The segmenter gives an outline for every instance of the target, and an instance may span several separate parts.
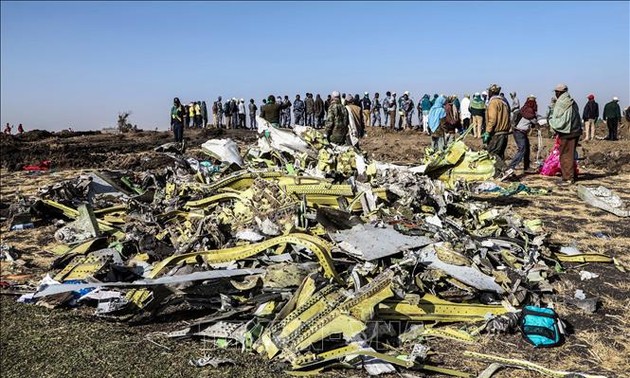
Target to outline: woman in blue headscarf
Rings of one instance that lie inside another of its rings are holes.
[[[444,105],[447,99],[443,96],[439,96],[435,101],[429,112],[428,119],[428,126],[431,131],[431,133],[433,144],[433,148],[435,151],[444,149],[445,145],[444,141],[445,132],[446,110],[445,112]]]

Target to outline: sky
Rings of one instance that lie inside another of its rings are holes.
[[[115,126],[119,112],[132,111],[129,121],[144,129],[167,130],[173,97],[177,96],[184,102],[203,100],[210,104],[218,96],[254,99],[259,103],[270,94],[294,96],[308,92],[325,95],[334,90],[347,93],[409,91],[415,100],[425,93],[458,94],[481,92],[493,82],[501,85],[505,93],[516,91],[522,103],[529,93],[538,96],[539,107],[548,105],[555,84],[566,83],[581,109],[589,93],[594,93],[601,107],[614,96],[619,97],[622,108],[630,104],[630,2],[392,2],[118,2],[19,2],[1,1],[1,18],[1,125],[23,123],[26,129],[62,130],[71,127],[75,130],[95,130]]]

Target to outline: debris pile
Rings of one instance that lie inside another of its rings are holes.
[[[289,130],[275,129],[258,117],[260,138],[244,155],[233,141],[225,139],[210,140],[201,146],[208,159],[199,160],[181,153],[182,146],[166,145],[158,149],[173,160],[172,166],[145,172],[99,171],[43,189],[38,198],[26,203],[32,215],[59,224],[55,239],[68,245],[34,293],[24,295],[20,301],[50,305],[95,305],[97,317],[140,323],[172,316],[189,318],[189,327],[168,334],[172,338],[208,338],[220,346],[235,346],[260,353],[294,373],[313,373],[332,366],[364,367],[370,375],[393,372],[396,366],[458,376],[470,375],[446,367],[432,366],[424,340],[435,336],[472,342],[480,331],[506,332],[514,329],[517,310],[526,305],[541,306],[552,291],[550,281],[563,261],[588,261],[588,254],[566,255],[550,250],[541,221],[520,219],[509,207],[499,208],[469,199],[468,182],[482,182],[494,176],[494,161],[487,153],[471,152],[460,139],[445,151],[429,154],[423,165],[412,167],[370,161],[357,148],[331,145],[319,131],[305,126]],[[208,359],[190,362],[198,366],[232,363],[227,360]],[[451,328],[444,323],[477,323],[474,328]]]

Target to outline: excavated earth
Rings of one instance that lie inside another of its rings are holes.
[[[52,309],[15,303],[16,294],[4,291],[0,298],[0,370],[2,377],[211,377],[275,377],[284,375],[281,369],[255,353],[242,353],[236,349],[223,350],[197,341],[175,341],[164,337],[164,333],[183,327],[187,319],[163,319],[157,323],[138,325],[108,322],[95,318],[91,308]],[[627,377],[630,370],[630,295],[630,280],[612,264],[585,264],[566,264],[567,269],[552,283],[557,293],[556,310],[569,325],[570,333],[565,344],[557,348],[537,350],[525,343],[519,335],[482,335],[478,342],[471,344],[442,339],[429,340],[433,352],[428,363],[479,374],[488,364],[462,357],[465,350],[533,361],[549,368],[601,374],[610,377]],[[34,195],[38,188],[76,176],[85,170],[97,168],[139,170],[156,168],[172,163],[171,159],[152,149],[173,139],[168,132],[139,132],[123,134],[81,133],[32,131],[19,136],[0,135],[1,159],[1,186],[0,213],[4,213],[18,195]],[[556,179],[535,175],[520,175],[518,180],[531,187],[553,189],[550,195],[517,195],[509,198],[486,193],[476,197],[498,206],[510,206],[523,217],[542,219],[554,245],[573,245],[583,252],[598,252],[613,256],[625,267],[630,267],[630,222],[583,203],[577,196],[575,187],[556,187]],[[622,140],[617,142],[601,141],[582,142],[579,148],[581,184],[588,186],[602,185],[614,190],[630,204],[630,145],[626,125],[621,132]],[[1,243],[13,246],[19,253],[19,260],[14,264],[0,263],[0,275],[13,279],[36,283],[48,269],[55,255],[48,252],[55,242],[53,235],[56,226],[46,225],[23,231],[9,231],[4,223],[1,228]],[[391,162],[415,164],[423,157],[429,138],[414,131],[397,132],[369,127],[368,135],[362,142],[362,148],[371,158]],[[256,133],[245,130],[185,130],[190,155],[202,157],[199,145],[210,138],[233,138],[243,148],[256,140]],[[598,297],[598,310],[589,314],[563,301],[575,293],[580,288],[588,297]],[[196,368],[188,364],[189,359],[204,356],[229,357],[235,360],[234,366]],[[536,151],[543,160],[553,145],[553,140],[544,136],[541,145],[532,137],[532,160],[536,160]],[[52,171],[31,174],[20,170],[24,165],[37,164],[44,160],[52,161]],[[538,373],[510,369],[498,372],[494,377],[538,377]],[[333,370],[322,375],[331,377],[366,376],[364,371]],[[598,278],[581,281],[579,272],[585,270],[598,274]],[[466,143],[473,149],[480,149],[480,141],[468,137]],[[511,139],[506,157],[511,159],[516,149]],[[409,377],[423,376],[423,372],[413,371]]]

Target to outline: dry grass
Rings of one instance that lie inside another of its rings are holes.
[[[16,304],[7,297],[1,299],[2,315],[0,326],[0,366],[3,377],[52,377],[75,376],[149,377],[164,376],[184,377],[203,376],[278,376],[279,372],[271,369],[268,362],[256,356],[235,351],[213,351],[214,355],[228,355],[238,360],[237,367],[217,369],[196,369],[187,365],[187,359],[202,355],[203,343],[160,340],[170,351],[146,341],[146,333],[176,329],[179,325],[170,323],[136,327],[94,320],[89,310],[47,309]],[[429,343],[435,352],[428,363],[475,373],[480,372],[489,364],[462,357],[465,350],[528,360],[552,369],[579,371],[616,377],[630,376],[630,317],[628,313],[630,280],[611,264],[565,264],[567,269],[553,284],[557,294],[553,299],[557,311],[574,329],[562,347],[539,350],[525,343],[519,335],[483,335],[475,344],[465,344],[450,340],[433,340]],[[553,243],[560,245],[574,245],[583,252],[596,252],[614,256],[630,268],[630,224],[613,215],[587,205],[577,197],[575,187],[557,188],[554,179],[534,175],[522,177],[522,182],[533,187],[554,188],[549,196],[518,196],[500,199],[494,195],[481,196],[486,200],[501,206],[509,205],[524,218],[539,218],[543,221]],[[22,265],[0,265],[0,275],[25,273],[33,274],[32,281],[37,281],[55,256],[45,251],[54,246],[54,225],[16,232],[2,231],[2,243],[11,244],[21,252]],[[413,133],[392,133],[375,129],[362,145],[371,155],[391,161],[418,163],[428,139]],[[71,170],[34,174],[1,170],[1,202],[11,202],[16,194],[34,195],[38,189],[58,181],[75,177],[84,171]],[[602,185],[615,190],[630,203],[630,173],[611,175],[590,166],[580,168],[585,175],[582,185],[593,186]],[[595,314],[587,314],[563,301],[579,288],[589,296],[597,296],[601,306]],[[591,151],[604,151],[612,146],[630,152],[630,141],[615,145],[598,141],[582,147]],[[540,377],[537,373],[507,368],[494,377]],[[599,274],[599,278],[580,282],[579,270],[586,270]],[[334,371],[324,375],[333,377],[366,375],[355,371]],[[543,156],[548,152],[551,141],[544,139]],[[597,232],[607,234],[611,239],[602,239],[593,235]],[[514,153],[511,142],[507,155]]]

